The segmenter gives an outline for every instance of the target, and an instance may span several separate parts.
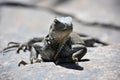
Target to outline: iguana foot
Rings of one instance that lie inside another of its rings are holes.
[[[31,64],[36,63],[41,63],[43,61],[40,59],[32,59],[34,60],[30,60],[30,62]]]

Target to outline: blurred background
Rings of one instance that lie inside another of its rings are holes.
[[[79,33],[87,35],[93,37],[97,38],[102,41],[111,44],[118,44],[120,41],[120,0],[0,0],[0,45],[1,47],[5,45],[10,41],[24,42],[31,38],[36,37],[40,37],[44,36],[49,33],[48,32],[49,28],[55,17],[60,16],[71,16],[73,19],[74,31]]]

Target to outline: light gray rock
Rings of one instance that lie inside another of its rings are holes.
[[[52,22],[56,16],[61,16],[55,13],[45,9],[41,8],[32,8],[14,7],[7,7],[5,6],[0,8],[1,11],[0,12],[1,19],[0,20],[0,41],[4,44],[0,44],[1,45],[6,44],[11,41],[24,42],[28,41],[28,39],[30,39],[34,37],[39,37],[44,36],[49,33],[49,28]],[[120,42],[119,36],[120,32],[119,30],[104,28],[100,26],[91,26],[82,24],[78,22],[73,18],[73,21],[74,31],[80,33],[88,35],[99,39],[104,42],[111,44],[115,44]]]
[[[119,80],[120,76],[120,56],[120,45],[115,45],[111,46],[104,47],[92,48],[88,48],[88,52],[86,56],[82,59],[89,59],[90,61],[83,62],[79,62],[79,66],[77,66],[73,64],[68,63],[68,64],[55,65],[54,63],[50,62],[45,62],[41,63],[31,64],[25,66],[17,67],[17,63],[19,62],[21,56],[23,56],[22,60],[23,59],[27,59],[26,55],[24,55],[29,53],[27,53],[15,54],[15,51],[9,52],[5,55],[3,57],[0,53],[0,79],[3,80],[8,80],[6,79],[13,80],[62,80],[99,80]],[[19,56],[19,60],[18,58]]]
[[[7,7],[1,7],[0,10],[1,8],[0,16],[1,14],[0,27],[0,36],[1,34],[0,38],[3,44],[5,43],[5,44],[9,42],[9,41],[13,41],[22,42],[28,41],[28,39],[30,39],[34,37],[39,37],[44,36],[48,34],[49,28],[55,17],[55,14],[52,13],[42,9],[43,10],[33,9],[27,8]],[[0,45],[2,45],[1,43]]]
[[[119,17],[120,9],[120,4],[119,6],[120,1],[118,0],[49,0],[51,1],[45,0],[0,0],[0,3],[15,3],[27,5],[37,6],[46,8],[50,8],[58,12],[65,13],[65,14],[69,14],[76,17],[78,19],[84,21],[82,22],[92,23],[109,24],[115,26],[120,27],[120,15]]]
[[[112,24],[117,26],[120,27],[120,13],[119,15],[120,11],[120,1],[118,0],[64,0],[64,2],[61,1],[61,3],[60,0],[52,0],[52,2],[47,0],[45,0],[41,2],[37,4],[37,5],[46,7],[51,8],[56,11],[59,12],[67,14],[69,14],[76,17],[78,19],[84,21],[82,22],[95,23],[108,24]],[[60,3],[56,4],[56,2],[58,2]],[[54,5],[55,3],[56,5]]]
[[[94,26],[85,25],[81,24],[78,22],[74,20],[73,19],[74,23],[73,21],[74,29],[74,31],[79,32],[77,33],[85,34],[98,39],[109,44],[116,44],[120,42],[120,36],[119,38],[120,31],[119,30],[106,28],[104,26],[104,28],[101,26],[97,26],[97,25],[93,27]]]

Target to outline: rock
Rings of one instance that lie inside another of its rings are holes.
[[[0,4],[3,3],[3,4],[12,5],[12,4],[18,6],[16,5],[31,6],[37,6],[46,8],[50,9],[51,7],[51,9],[61,13],[71,15],[78,19],[80,21],[82,21],[86,23],[93,24],[99,24],[97,25],[101,24],[105,26],[105,25],[115,27],[120,27],[120,16],[119,18],[120,4],[119,6],[120,1],[118,0],[105,0],[107,1],[94,0],[88,1],[90,0],[75,0],[77,1],[71,0],[50,0],[52,1],[44,0],[33,0],[35,1],[31,0],[0,0]]]
[[[61,15],[55,14],[55,13],[45,9],[39,8],[32,8],[14,7],[7,7],[5,6],[0,8],[1,11],[0,12],[1,19],[0,22],[0,33],[1,37],[0,38],[0,42],[6,44],[11,41],[23,42],[28,41],[28,39],[30,39],[34,37],[39,37],[44,36],[48,33],[49,29],[50,26],[56,15],[59,16]],[[95,26],[95,27],[82,24],[78,22],[73,18],[73,21],[74,31],[82,34],[89,35],[89,36],[97,38],[102,41],[111,44],[115,44],[120,42],[119,36],[120,32],[119,30],[105,28],[97,26]],[[10,39],[11,37],[11,40]],[[1,45],[2,47],[2,44]]]
[[[106,28],[104,28],[101,26],[96,26],[92,27],[94,26],[84,25],[82,24],[74,20],[73,19],[74,23],[73,21],[74,28],[74,32],[75,31],[79,33],[87,35],[98,39],[109,44],[116,44],[120,42],[120,38],[119,37],[120,31],[118,30]]]
[[[41,2],[37,4],[37,5],[46,7],[51,8],[56,11],[59,12],[67,14],[74,16],[81,21],[82,20],[83,22],[94,23],[108,24],[112,24],[118,26],[116,27],[120,27],[120,17],[119,15],[120,11],[119,13],[120,9],[120,4],[119,6],[120,1],[118,0],[105,0],[107,1],[101,0],[64,0],[64,2],[61,1],[60,3],[60,0],[52,0],[52,2],[50,1],[45,0]]]
[[[0,8],[1,12],[0,17],[1,15],[0,24],[0,42],[2,43],[1,45],[0,43],[1,47],[3,43],[4,44],[6,44],[10,41],[24,42],[29,40],[27,39],[30,39],[34,37],[39,37],[44,36],[48,34],[49,28],[55,16],[56,15],[52,13],[42,9],[43,10],[39,9],[26,8],[16,7],[5,7],[5,6]]]
[[[10,80],[45,80],[45,79],[48,80],[84,80],[119,80],[120,76],[120,56],[120,45],[114,45],[112,46],[103,47],[93,48],[88,48],[88,51],[87,55],[83,58],[84,60],[80,62],[79,61],[79,66],[76,65],[71,63],[66,64],[56,65],[54,63],[50,62],[45,62],[41,63],[31,64],[25,66],[17,67],[18,60],[18,56],[19,57],[23,55],[23,53],[17,55],[14,51],[6,53],[6,55],[2,56],[0,53],[0,79],[3,80],[9,79]],[[84,61],[88,59],[90,60],[85,62]],[[24,54],[24,59],[26,59],[26,57]]]
[[[80,80],[78,79],[85,80],[119,80],[120,76],[120,57],[120,46],[118,43],[120,42],[120,38],[119,37],[120,31],[116,29],[112,29],[106,28],[101,25],[89,26],[91,25],[82,24],[79,22],[74,18],[73,19],[74,31],[80,33],[91,36],[97,38],[102,41],[108,43],[114,44],[116,45],[105,46],[107,47],[88,48],[88,52],[87,54],[81,62],[79,62],[79,66],[76,65],[71,63],[66,64],[56,65],[52,62],[46,62],[33,64],[29,64],[25,66],[18,67],[18,63],[22,60],[29,62],[29,52],[18,54],[14,54],[16,53],[14,49],[10,52],[6,53],[4,56],[0,53],[0,80],[8,80],[6,79],[15,80],[46,80]],[[13,41],[20,42],[22,43],[27,41],[31,38],[36,37],[40,37],[44,36],[49,33],[49,28],[55,16],[60,16],[60,14],[58,14],[53,11],[49,10],[46,8],[41,8],[40,6],[36,7],[27,7],[4,6],[0,7],[0,51],[6,46],[8,42]],[[58,9],[62,11],[63,7],[60,5],[66,6],[71,4],[75,4],[77,0],[73,2],[72,0],[70,1],[64,0],[67,1],[58,5],[58,1],[55,0],[57,4],[57,5],[53,5],[56,6],[54,10]],[[112,23],[116,25],[120,25],[115,21],[114,21],[112,16]],[[64,13],[68,13],[72,14],[73,13],[65,10],[66,12]],[[110,16],[115,12],[111,12],[113,13],[107,14]],[[90,22],[95,20],[92,17]],[[107,23],[106,21],[108,20],[104,19],[103,22]],[[86,3],[86,1],[81,0],[79,0],[84,2],[82,3]],[[74,15],[77,17],[79,12]],[[97,15],[98,20],[97,20],[99,23],[99,19],[101,21]],[[88,21],[88,23],[90,19],[89,18],[86,22]],[[91,13],[89,16],[93,16]],[[115,17],[115,20],[119,20]],[[95,2],[99,0],[95,0]],[[106,14],[102,16],[106,16]],[[117,14],[115,15],[119,17]],[[45,0],[42,2],[47,1]],[[61,8],[58,7],[61,6]],[[67,6],[66,9],[68,9]],[[82,20],[82,18],[79,19]],[[68,2],[69,4],[66,3]],[[74,11],[74,6],[73,9]],[[100,15],[102,14],[97,14]]]

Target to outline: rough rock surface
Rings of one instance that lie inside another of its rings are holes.
[[[86,80],[119,80],[120,78],[120,45],[115,45],[117,46],[100,47],[96,48],[88,48],[88,52],[86,56],[82,59],[89,59],[90,61],[83,62],[79,62],[79,66],[78,66],[74,64],[67,64],[55,65],[55,64],[51,62],[47,62],[41,63],[31,64],[24,66],[18,67],[17,64],[19,62],[20,58],[20,56],[23,56],[23,54],[15,54],[15,51],[7,53],[7,54],[3,56],[0,53],[0,79],[3,80],[8,80],[6,79],[13,80],[81,80],[79,79]],[[24,52],[24,57],[20,59],[28,59],[25,57],[25,53]]]

